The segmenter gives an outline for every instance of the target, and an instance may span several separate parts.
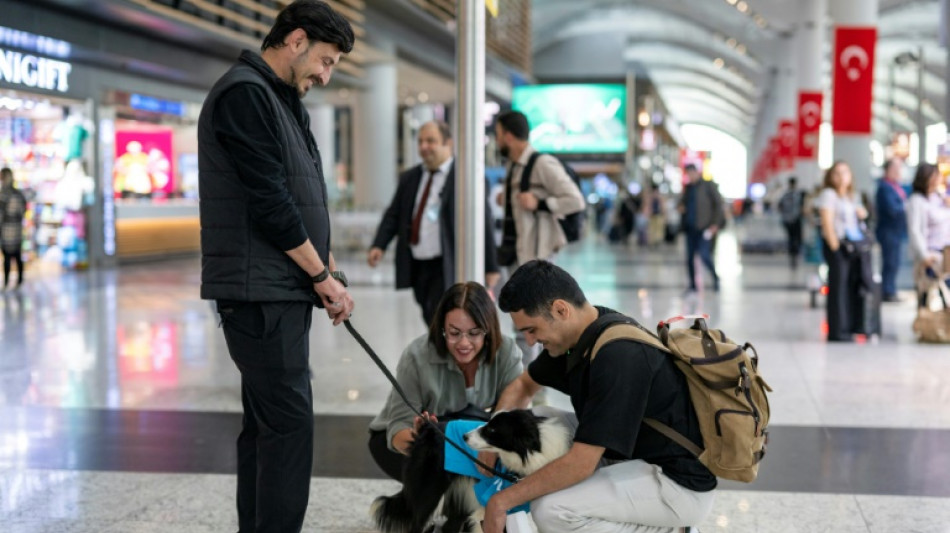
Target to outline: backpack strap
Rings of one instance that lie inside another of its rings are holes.
[[[526,192],[530,190],[530,178],[537,160],[542,154],[536,151],[531,155],[522,172],[520,182],[520,192]]]
[[[652,418],[644,418],[643,423],[665,436],[691,453],[698,457],[705,451],[680,433],[669,426]]]
[[[519,189],[521,193],[530,191],[530,179],[536,162],[542,154],[536,151],[532,153],[521,174]],[[535,232],[537,236],[535,256],[538,257],[540,254],[540,231]],[[538,216],[538,212],[535,210],[533,214],[537,221]]]
[[[667,354],[672,354],[671,350],[665,346],[660,339],[629,318],[618,314],[622,318],[627,320],[620,321],[616,320],[606,325],[606,329],[599,335],[591,351],[590,357],[592,361],[600,349],[605,345],[615,340],[624,339],[642,343],[655,348]],[[703,453],[703,449],[698,446],[682,434],[671,427],[655,419],[645,417],[642,422],[682,447],[697,457]],[[601,320],[611,315],[606,315],[597,320]]]
[[[602,347],[618,339],[632,340],[658,349],[666,353],[672,352],[663,344],[661,340],[635,323],[628,319],[622,322],[617,322],[607,325],[605,330],[598,336],[591,351],[590,358],[591,362]]]

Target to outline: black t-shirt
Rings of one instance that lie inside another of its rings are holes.
[[[691,453],[642,422],[645,417],[653,418],[673,428],[701,447],[703,443],[696,415],[691,403],[685,376],[677,369],[670,356],[651,346],[634,341],[618,340],[603,346],[592,362],[586,353],[594,343],[592,339],[589,347],[577,346],[563,356],[553,357],[545,350],[528,367],[529,374],[534,381],[569,395],[579,422],[574,441],[606,448],[603,456],[610,460],[627,460],[640,459],[661,467],[667,476],[682,486],[695,491],[710,491],[718,485],[715,476]],[[615,311],[598,307],[601,315]],[[595,337],[583,334],[582,339]]]

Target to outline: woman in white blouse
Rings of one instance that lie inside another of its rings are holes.
[[[861,333],[863,301],[859,287],[862,282],[862,261],[867,261],[866,253],[856,252],[855,245],[865,242],[866,238],[861,228],[861,221],[867,218],[868,212],[855,198],[851,168],[842,161],[836,161],[825,174],[823,188],[817,202],[820,216],[824,258],[829,267],[827,307],[828,341],[851,341],[853,333]]]
[[[919,295],[926,290],[928,283],[927,268],[935,275],[945,272],[950,265],[943,265],[944,255],[943,251],[950,243],[950,209],[947,204],[948,199],[942,198],[938,191],[941,175],[937,166],[923,163],[918,168],[912,186],[912,193],[908,201],[907,210],[908,233],[912,255],[915,261],[915,279]]]

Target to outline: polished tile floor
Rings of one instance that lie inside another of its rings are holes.
[[[199,264],[195,258],[123,266],[114,270],[29,278],[20,290],[2,293],[0,308],[0,532],[204,532],[236,530],[233,441],[240,426],[239,382],[210,304],[197,299]],[[683,294],[685,271],[680,250],[609,246],[592,237],[559,257],[559,263],[577,276],[591,301],[620,309],[648,324],[684,311],[709,312],[713,324],[738,339],[753,341],[762,357],[762,372],[772,386],[772,445],[756,484],[722,483],[713,512],[699,528],[708,532],[950,532],[950,347],[915,344],[910,328],[915,309],[908,291],[904,302],[883,307],[884,336],[857,344],[826,344],[822,339],[823,310],[809,308],[805,283],[814,269],[806,265],[792,272],[782,256],[740,256],[735,232],[721,238],[716,260],[723,280],[720,293]],[[366,425],[388,394],[388,384],[344,328],[334,328],[317,314],[311,338],[317,436],[311,500],[305,531],[373,531],[366,512],[373,497],[398,488],[375,468],[365,449]],[[354,325],[391,366],[407,342],[425,331],[418,309],[408,292],[393,292],[391,264],[370,271],[356,254],[341,261],[354,283]],[[553,394],[551,402],[567,408],[566,399]]]

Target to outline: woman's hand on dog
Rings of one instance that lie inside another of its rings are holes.
[[[413,437],[418,433],[425,422],[423,418],[419,416],[415,416],[413,423]],[[434,423],[438,423],[437,417],[423,410],[422,414],[429,420]]]
[[[414,441],[423,424],[425,423],[422,417],[416,416],[413,421],[413,427],[408,429],[401,430],[394,435],[392,445],[394,449],[405,455],[408,455],[410,446]],[[437,417],[424,411],[423,415],[434,423],[438,422]]]

